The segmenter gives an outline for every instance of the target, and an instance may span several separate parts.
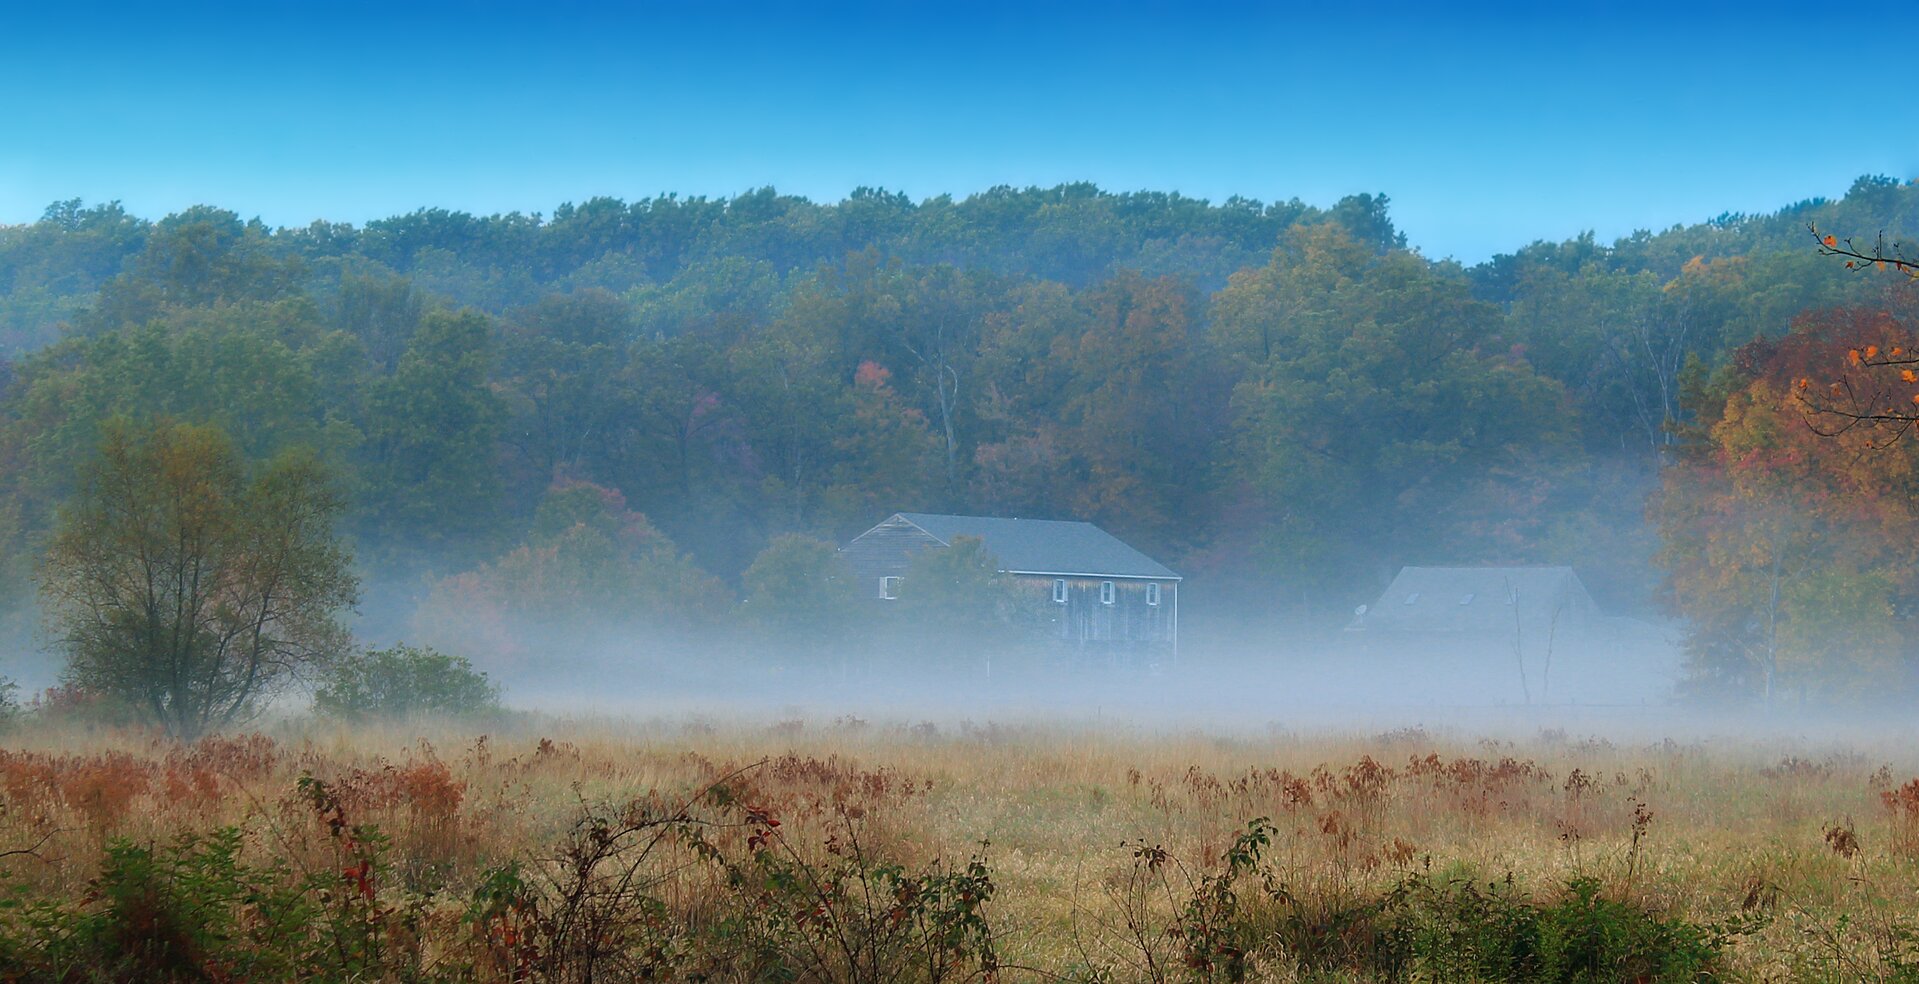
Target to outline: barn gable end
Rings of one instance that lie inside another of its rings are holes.
[[[1545,627],[1569,630],[1593,621],[1597,613],[1591,597],[1571,567],[1404,567],[1376,601],[1357,614],[1350,628],[1361,631],[1477,635],[1510,635],[1517,626],[1523,630]]]

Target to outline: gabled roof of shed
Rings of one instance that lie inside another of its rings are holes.
[[[1444,631],[1512,631],[1515,614],[1527,621],[1588,613],[1594,608],[1590,596],[1572,568],[1564,566],[1533,567],[1403,567],[1379,599],[1354,621],[1355,628]]]
[[[982,540],[987,551],[998,559],[1003,570],[1019,573],[1177,579],[1179,575],[1091,523],[913,513],[895,514],[948,546],[955,537],[968,536]]]

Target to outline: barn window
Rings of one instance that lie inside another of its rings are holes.
[[[1115,588],[1113,582],[1109,581],[1103,581],[1100,587],[1100,600],[1102,604],[1111,605],[1115,603]]]
[[[1052,597],[1054,602],[1063,604],[1067,602],[1068,598],[1068,585],[1066,579],[1061,578],[1054,581],[1053,586]]]
[[[1146,587],[1146,604],[1150,606],[1156,606],[1160,604],[1161,596],[1161,586],[1156,583],[1149,583]]]
[[[898,576],[886,576],[881,578],[881,598],[894,601],[898,596],[898,587],[902,578]]]

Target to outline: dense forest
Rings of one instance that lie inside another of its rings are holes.
[[[0,656],[31,647],[35,560],[110,421],[166,420],[218,426],[250,460],[310,448],[343,484],[368,636],[396,638],[450,623],[482,628],[599,615],[686,626],[727,616],[764,551],[790,533],[841,541],[898,509],[1092,520],[1182,570],[1196,604],[1331,617],[1373,597],[1400,564],[1571,563],[1611,612],[1687,617],[1698,684],[1746,694],[1788,679],[1821,692],[1872,692],[1913,677],[1919,460],[1904,444],[1871,454],[1806,427],[1793,387],[1840,373],[1847,347],[1912,328],[1917,287],[1819,255],[1808,226],[1865,234],[1919,229],[1919,184],[1862,177],[1845,196],[1626,237],[1533,243],[1474,267],[1423,257],[1394,226],[1385,196],[1352,196],[1329,207],[1058,186],[923,200],[866,188],[833,205],[758,190],[732,198],[595,199],[541,216],[424,211],[366,223],[273,228],[212,206],[148,221],[111,204],[57,203],[32,225],[0,226]]]

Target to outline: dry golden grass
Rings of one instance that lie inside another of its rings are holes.
[[[1599,877],[1609,893],[1697,923],[1770,916],[1732,944],[1732,968],[1748,979],[1867,979],[1909,955],[1901,926],[1919,926],[1919,786],[1907,786],[1919,763],[1901,746],[1815,751],[1781,745],[1615,744],[1549,735],[1516,744],[1406,731],[1375,736],[1229,737],[1030,727],[940,728],[841,721],[716,727],[545,721],[480,738],[439,727],[338,728],[304,723],[182,748],[135,732],[25,727],[6,735],[0,757],[0,849],[32,849],[0,861],[0,879],[28,896],[80,897],[111,838],[161,844],[181,833],[232,825],[250,833],[249,849],[327,860],[295,781],[307,773],[329,782],[355,823],[376,824],[394,843],[394,875],[456,907],[483,872],[506,861],[546,858],[586,807],[645,801],[671,806],[726,776],[796,844],[820,846],[855,829],[865,850],[911,866],[985,852],[999,888],[989,912],[1006,966],[1055,970],[1102,963],[1129,977],[1121,896],[1137,842],[1163,847],[1193,871],[1213,865],[1251,818],[1270,817],[1278,831],[1266,856],[1281,879],[1301,892],[1356,896],[1383,891],[1413,871],[1516,883],[1549,895],[1576,874]]]

